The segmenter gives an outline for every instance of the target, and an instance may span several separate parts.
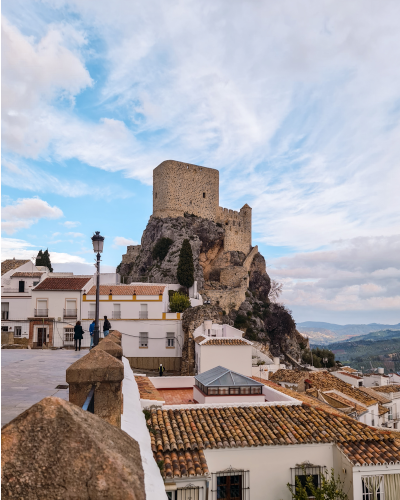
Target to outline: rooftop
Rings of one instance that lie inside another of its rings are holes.
[[[359,376],[354,374],[355,373],[351,373],[344,371],[338,371],[338,373],[340,373],[344,375],[355,379],[362,380],[362,377]]]
[[[373,398],[377,400],[378,400],[378,402],[382,404],[386,404],[391,402],[391,400],[378,391],[375,391],[373,388],[359,387],[359,390],[369,395]]]
[[[150,284],[148,285],[144,284],[142,285],[100,285],[100,290],[99,288],[100,295],[109,295],[111,290],[111,295],[152,295],[157,296],[163,294],[165,287],[166,286]],[[96,295],[96,286],[92,286],[86,295]]]
[[[33,290],[35,291],[48,290],[59,290],[78,291],[82,289],[92,278],[91,276],[83,276],[79,277],[76,276],[72,277],[48,277],[43,281],[36,286]]]
[[[164,401],[163,397],[150,380],[147,376],[134,376],[139,389],[140,399],[149,400]]]
[[[26,263],[31,262],[28,260],[8,259],[7,259],[2,262],[1,263],[1,275],[3,275],[8,272],[21,266]]]
[[[292,383],[296,384],[306,376],[309,372],[298,370],[293,370],[279,369],[269,377],[271,381],[280,382]]]
[[[357,373],[359,372],[355,369],[348,366],[345,366],[340,370],[352,373]]]
[[[197,344],[202,345],[238,345],[243,346],[241,345],[251,346],[252,344],[251,342],[245,339],[235,338],[219,337],[215,338],[211,338],[202,336],[197,336],[194,340]]]
[[[257,381],[252,378],[245,376],[221,366],[216,367],[195,376],[195,379],[203,385],[207,387],[220,386],[228,387],[233,386],[262,386],[263,384]]]
[[[398,464],[400,461],[400,441],[399,439],[381,441],[371,440],[364,440],[348,441],[337,445],[348,458],[353,465],[360,466],[392,464]]]
[[[393,385],[389,385],[374,387],[374,391],[385,393],[400,392],[400,385],[392,384]]]
[[[359,416],[367,411],[367,407],[365,405],[361,405],[354,402],[335,392],[331,391],[327,391],[322,393],[323,397],[327,402],[329,404],[333,406],[343,410],[347,409],[351,412],[356,412]]]
[[[160,408],[151,410],[151,416],[148,422],[152,430],[150,434],[152,449],[156,460],[162,460],[169,463],[163,473],[168,477],[201,474],[209,472],[201,451],[205,449],[211,449],[318,443],[330,443],[334,442],[343,444],[342,450],[347,454],[352,452],[350,441],[366,440],[375,444],[374,452],[376,459],[385,457],[384,450],[392,450],[391,461],[400,459],[400,451],[397,443],[393,444],[392,436],[389,432],[379,431],[345,416],[338,416],[303,405],[304,406],[239,406],[186,408],[164,410]],[[366,450],[364,455],[365,459],[370,455]]]
[[[44,272],[16,272],[10,277],[30,277],[34,278],[35,277],[40,278]]]

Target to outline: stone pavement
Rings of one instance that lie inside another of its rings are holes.
[[[66,385],[66,369],[78,359],[88,353],[88,348],[75,353],[75,350],[52,350],[30,349],[13,350],[3,349],[1,353],[1,426],[7,423],[34,404],[46,397],[53,396],[68,400],[69,394],[68,389],[56,389],[56,386],[61,384]]]

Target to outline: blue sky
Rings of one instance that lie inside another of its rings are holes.
[[[400,34],[398,28],[400,5],[395,1],[380,3],[371,0],[339,1],[260,1],[212,2],[114,1],[3,1],[2,38],[2,257],[30,257],[47,246],[58,269],[89,272],[93,261],[90,237],[96,229],[105,234],[104,270],[117,266],[128,243],[139,241],[152,210],[151,186],[152,170],[165,159],[175,159],[220,169],[220,205],[235,209],[248,202],[253,208],[253,239],[265,257],[271,277],[284,283],[283,302],[291,308],[297,321],[368,322],[400,322],[400,212],[398,189],[400,182]]]

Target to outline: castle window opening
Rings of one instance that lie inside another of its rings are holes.
[[[235,226],[236,225],[236,221],[234,219],[233,221],[233,225]]]
[[[207,193],[203,192],[203,198],[206,198],[206,194]]]
[[[226,221],[225,224],[228,225],[228,221]]]
[[[155,194],[155,198],[157,199],[157,191]]]

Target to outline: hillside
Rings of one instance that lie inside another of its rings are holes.
[[[308,321],[306,322],[298,323],[297,326],[299,332],[309,337],[311,342],[315,344],[326,345],[333,342],[343,341],[358,336],[369,334],[369,333],[384,330],[400,330],[400,323],[392,325],[374,323],[368,324],[353,324],[341,325],[323,322],[318,322]]]
[[[324,346],[333,351],[337,360],[354,368],[367,370],[371,368],[384,367],[386,373],[390,373],[390,369],[396,372],[400,370],[400,330],[395,331],[391,330],[386,330],[382,331],[374,332],[355,338],[358,340],[350,340],[332,343]],[[314,348],[318,345],[311,344]]]

